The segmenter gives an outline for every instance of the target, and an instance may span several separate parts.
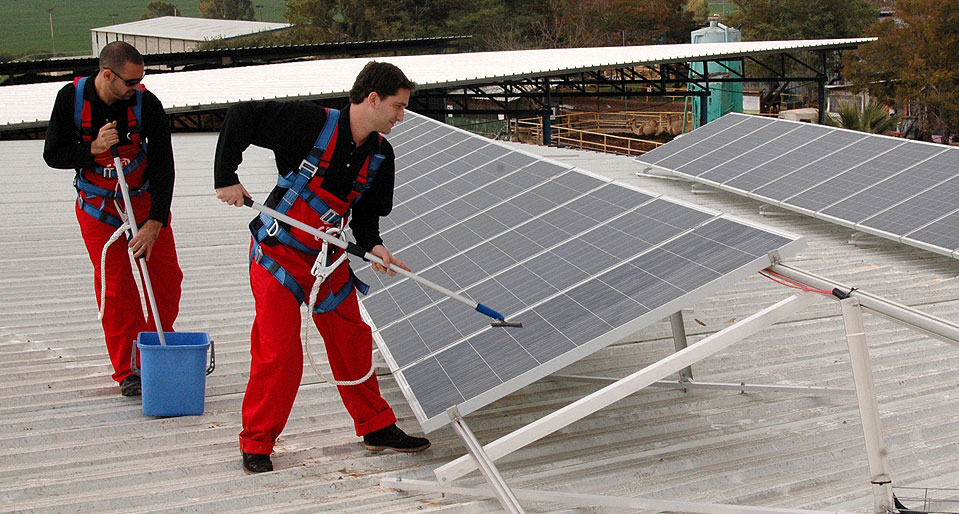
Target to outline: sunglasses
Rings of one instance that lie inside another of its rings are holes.
[[[121,76],[114,70],[110,68],[103,68],[109,70],[118,78],[128,87],[133,87],[137,85],[142,81],[145,76],[145,69],[144,71],[144,75],[138,78],[132,79],[126,79]]]

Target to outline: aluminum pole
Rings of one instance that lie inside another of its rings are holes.
[[[857,298],[846,298],[840,302],[857,396],[863,431],[876,513],[892,513],[893,495],[887,459],[887,452],[882,432],[881,423],[872,370],[865,338],[861,307]]]
[[[817,289],[838,290],[851,297],[857,298],[862,307],[908,327],[937,338],[947,343],[959,346],[959,326],[945,320],[918,310],[877,296],[859,289],[852,290],[850,286],[783,264],[773,264],[768,269],[790,279]]]

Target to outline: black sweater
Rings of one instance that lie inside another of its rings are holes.
[[[150,182],[151,206],[149,218],[167,225],[174,188],[175,171],[169,124],[161,103],[158,98],[147,90],[143,93],[141,115],[141,135],[148,143],[147,166],[144,177]],[[75,88],[72,83],[62,87],[57,96],[46,135],[43,156],[49,167],[60,169],[77,169],[91,167],[95,162],[90,153],[90,143],[84,143],[75,130],[74,119]],[[86,80],[84,96],[91,104],[91,126],[94,139],[102,126],[111,121],[117,121],[117,129],[122,141],[127,133],[128,109],[135,100],[135,96],[128,100],[117,100],[111,105],[105,104],[96,93],[94,82],[96,73]]]
[[[299,168],[301,162],[309,153],[326,121],[326,113],[323,107],[307,102],[254,101],[233,105],[228,111],[217,144],[214,168],[214,187],[219,188],[240,183],[236,171],[242,160],[242,153],[250,144],[273,150],[278,172],[284,174]],[[330,165],[323,178],[322,188],[345,201],[366,158],[372,153],[382,153],[385,157],[370,187],[353,206],[350,226],[359,246],[368,251],[382,242],[379,232],[379,217],[388,215],[392,209],[395,167],[393,147],[383,138],[382,144],[376,134],[371,134],[360,147],[356,147],[351,134],[349,108],[343,108],[338,123],[338,134]],[[274,208],[287,190],[275,187],[264,205]]]

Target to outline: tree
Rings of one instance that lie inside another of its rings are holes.
[[[201,17],[217,19],[244,20],[254,20],[254,10],[252,0],[200,0],[198,6]]]
[[[868,90],[871,96],[898,107],[898,112],[912,111],[906,122],[914,123],[916,135],[925,140],[932,140],[933,133],[938,132],[943,142],[948,143],[959,128],[959,2],[934,0],[897,0],[894,18],[881,20],[868,30],[868,34],[878,37],[877,41],[864,45],[858,50],[848,55],[846,61],[847,75],[855,84],[857,90]]]
[[[877,134],[888,134],[896,128],[899,121],[898,115],[890,115],[888,107],[871,99],[862,110],[856,102],[841,102],[837,110],[838,119],[828,115],[825,119],[827,125],[845,128],[853,130]]]
[[[878,10],[870,0],[821,0],[813,1],[775,0],[734,0],[739,9],[728,17],[727,25],[739,27],[745,40],[782,40],[861,37],[869,26],[878,18]]]
[[[738,9],[730,15],[725,23],[730,26],[739,27],[744,41],[850,38],[863,36],[866,30],[878,17],[879,12],[871,0],[819,0],[814,2],[786,0],[734,0]],[[760,57],[756,60],[770,69],[777,70],[785,76],[808,76],[808,69],[792,61],[785,61],[772,57]],[[776,104],[791,85],[788,81],[771,80],[766,82],[762,103],[766,105]],[[837,53],[826,54],[825,68],[832,70],[840,70],[840,62]],[[801,61],[809,63],[820,63],[820,57],[807,51],[799,54]],[[757,66],[751,62],[747,64],[749,73]],[[829,80],[839,80],[839,75],[835,74]]]
[[[167,16],[177,16],[177,8],[173,3],[169,3],[162,0],[152,0],[146,4],[146,12],[142,15],[140,19],[146,19]]]
[[[578,47],[629,44],[645,44],[688,40],[688,32],[693,28],[683,0],[647,0],[643,2],[632,0],[477,0],[466,2],[459,0],[398,0],[390,3],[389,15],[384,14],[382,0],[288,0],[286,16],[292,23],[309,25],[328,40],[359,40],[456,35],[472,35],[471,48],[477,50]]]

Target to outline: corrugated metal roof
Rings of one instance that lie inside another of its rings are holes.
[[[292,25],[285,23],[184,17],[180,16],[164,16],[155,18],[89,29],[93,32],[104,32],[192,41],[203,41],[221,38],[230,38],[286,28]]]
[[[449,426],[432,433],[433,448],[419,455],[375,454],[363,450],[333,387],[319,383],[308,367],[290,421],[275,450],[276,472],[250,477],[241,472],[237,447],[240,407],[249,366],[249,332],[253,311],[247,276],[249,210],[225,207],[214,198],[211,172],[216,134],[176,134],[177,182],[173,222],[186,281],[177,330],[208,332],[217,347],[217,369],[207,380],[206,412],[201,416],[157,418],[143,416],[137,399],[122,398],[112,380],[96,312],[90,266],[74,219],[71,171],[49,170],[41,161],[42,141],[0,142],[3,218],[0,233],[0,512],[37,512],[499,512],[496,501],[396,492],[379,487],[381,476],[432,479],[432,469],[464,454],[463,448]],[[869,512],[872,502],[856,398],[848,396],[660,390],[650,389],[629,397],[497,463],[511,486],[599,494],[782,507],[830,508]],[[959,319],[959,261],[870,238],[849,245],[849,231],[815,219],[794,215],[760,216],[758,202],[726,193],[694,194],[687,183],[634,176],[639,169],[632,158],[538,147],[522,148],[650,190],[804,236],[809,247],[788,263],[951,320]],[[958,349],[868,314],[865,321],[894,486],[958,487],[959,475]],[[853,386],[838,304],[825,298],[810,309],[693,367],[696,380],[849,387]],[[596,385],[542,380],[469,416],[467,421],[483,443],[490,442],[596,390]],[[684,314],[691,343],[792,294],[757,275],[696,305]],[[623,377],[673,352],[668,323],[663,321],[575,364],[566,372]],[[258,200],[264,198],[276,177],[271,154],[253,147],[246,151],[240,177]],[[419,432],[394,380],[384,375],[379,383],[406,429]],[[528,512],[612,512],[533,503]],[[462,479],[465,486],[483,483],[475,474]]]
[[[376,60],[394,63],[423,88],[451,87],[525,77],[547,76],[625,66],[687,61],[799,49],[824,49],[853,46],[874,40],[870,38],[694,44],[508,51],[410,56],[376,57]],[[346,97],[357,74],[371,58],[323,60],[219,69],[146,76],[143,83],[160,98],[168,112],[203,106],[221,106],[244,100],[299,98],[308,99]],[[56,93],[66,82],[9,86],[0,88],[0,124],[42,123],[48,120]]]

